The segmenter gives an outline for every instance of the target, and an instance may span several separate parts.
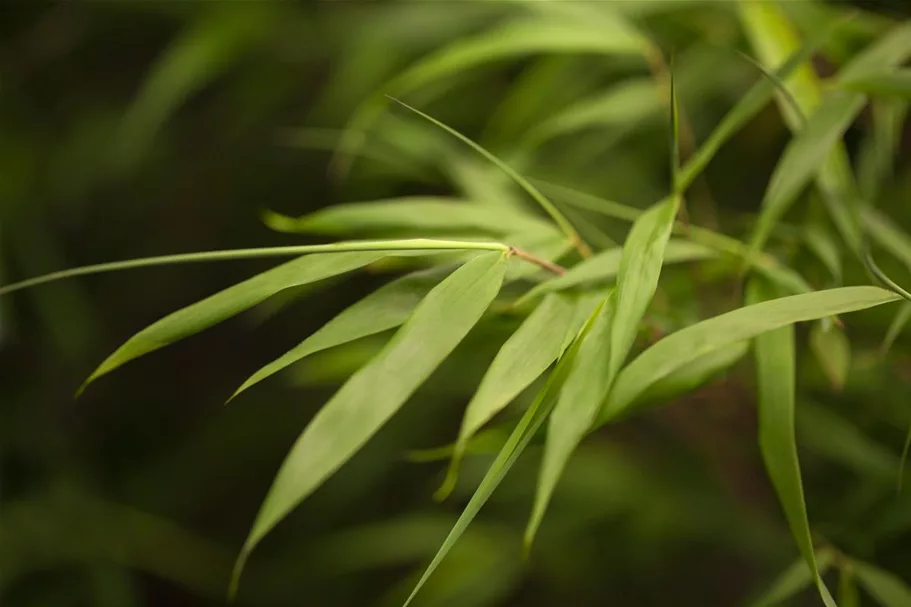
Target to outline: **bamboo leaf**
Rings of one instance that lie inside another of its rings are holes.
[[[474,204],[452,198],[434,197],[407,197],[397,199],[339,204],[296,218],[270,212],[265,215],[266,224],[271,228],[280,232],[336,235],[398,233],[408,232],[427,233],[462,233],[475,231],[500,235],[516,232],[547,229],[551,226],[542,219],[502,206]]]
[[[871,207],[865,207],[862,212],[862,220],[867,231],[871,238],[899,260],[911,271],[911,237],[907,234],[886,215]]]
[[[349,307],[290,351],[257,371],[238,388],[231,399],[258,383],[311,354],[400,326],[404,323],[421,300],[442,278],[441,272],[434,270],[417,272],[405,276],[382,287]]]
[[[896,313],[888,329],[880,350],[881,354],[884,358],[911,318],[911,302],[905,302]]]
[[[728,345],[752,338],[768,331],[788,325],[864,309],[898,300],[900,296],[881,288],[864,286],[838,288],[785,297],[746,306],[687,327],[664,338],[646,350],[626,366],[619,375],[600,418],[600,422],[605,422],[624,412],[632,402],[648,388],[693,360]]]
[[[808,247],[813,253],[825,266],[832,276],[836,283],[841,283],[842,279],[842,264],[841,255],[837,243],[832,236],[831,233],[819,224],[810,224],[803,233],[804,240]]]
[[[832,323],[823,322],[814,324],[810,336],[810,347],[828,379],[835,390],[839,391],[843,388],[850,369],[851,361],[851,350],[850,343],[842,330]]]
[[[362,267],[383,257],[384,253],[377,251],[364,251],[333,254],[319,254],[302,257],[277,267],[219,292],[207,298],[173,313],[154,323],[133,336],[103,362],[86,381],[83,388],[93,381],[134,359],[192,335],[236,315],[285,289],[311,283]]]
[[[757,335],[755,339],[756,377],[758,393],[759,442],[766,468],[779,499],[798,547],[810,570],[823,601],[829,607],[835,607],[835,602],[824,583],[818,570],[806,508],[796,445],[795,419],[796,362],[793,325],[789,324]],[[756,302],[770,299],[772,291],[756,279],[749,284],[748,301]]]
[[[878,603],[884,607],[911,607],[911,589],[905,582],[895,575],[870,564],[855,560],[851,562],[851,566],[861,584]]]
[[[766,592],[759,598],[755,602],[751,603],[751,607],[773,607],[780,604],[804,590],[814,583],[813,576],[805,561],[802,557],[797,560],[780,575]],[[833,560],[833,555],[831,551],[826,549],[820,549],[816,555],[817,567],[821,575],[829,569]]]
[[[545,294],[582,286],[606,283],[616,277],[620,268],[623,249],[618,247],[602,251],[572,267],[564,274],[537,285],[521,298],[520,303]],[[664,260],[665,264],[704,260],[717,257],[717,251],[704,245],[679,239],[671,239],[666,246]]]
[[[899,154],[902,141],[903,126],[911,106],[905,101],[889,99],[890,100],[874,100],[871,105],[873,124],[872,130],[865,137],[858,152],[857,169],[858,186],[864,199],[871,203],[877,200],[881,192],[893,179],[895,157]]]
[[[547,438],[532,513],[525,531],[524,542],[526,550],[530,548],[557,483],[573,451],[592,426],[609,388],[610,376],[605,372],[610,362],[611,338],[616,302],[613,291],[598,307],[590,332],[584,339],[548,422]]]
[[[408,399],[460,342],[481,317],[498,293],[505,273],[506,259],[502,253],[487,253],[469,261],[431,291],[392,339],[376,356],[349,379],[311,421],[290,451],[261,507],[235,568],[231,594],[235,592],[244,561],[250,552],[269,531],[353,455]]]
[[[846,78],[840,78],[840,86],[846,89],[876,96],[895,97],[906,99],[911,99],[911,69],[902,69],[888,72],[864,74],[850,79]]]
[[[593,321],[592,315],[573,340],[572,344],[562,357],[545,385],[511,434],[493,462],[451,531],[419,580],[403,607],[407,607],[458,540],[514,464],[540,428],[552,409],[562,386],[572,366],[581,342],[587,334]]]
[[[443,499],[451,492],[457,478],[459,464],[470,440],[480,428],[501,411],[536,379],[542,375],[564,350],[566,337],[574,321],[575,307],[572,301],[559,295],[551,295],[543,300],[532,312],[500,349],[484,376],[475,394],[467,406],[453,454],[452,460],[446,479],[436,495],[437,499]]]

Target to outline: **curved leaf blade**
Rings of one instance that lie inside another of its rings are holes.
[[[655,383],[681,368],[694,359],[736,342],[750,339],[765,332],[787,325],[865,309],[898,300],[900,296],[879,287],[862,286],[838,288],[790,296],[750,305],[703,321],[671,334],[652,346],[627,365],[618,376],[599,421],[605,422],[622,413],[641,394]]]
[[[297,440],[281,467],[259,512],[237,563],[232,583],[233,594],[246,556],[269,531],[343,464],[401,407],[476,324],[498,293],[505,273],[506,259],[503,253],[490,253],[477,256],[457,270],[428,294],[397,333],[375,357],[351,377],[319,412]]]
[[[418,304],[442,278],[439,272],[432,270],[409,274],[382,287],[350,306],[290,351],[257,371],[240,386],[231,398],[232,400],[242,392],[293,364],[314,353],[397,327],[404,323]]]
[[[911,607],[911,588],[897,576],[872,565],[855,560],[851,562],[851,566],[861,584],[876,600],[882,607]]]
[[[794,327],[788,324],[756,336],[754,346],[758,395],[759,437],[760,448],[767,471],[777,494],[800,552],[808,566],[824,603],[829,607],[837,607],[822,579],[816,561],[806,507],[796,444],[795,421],[796,361]],[[770,299],[773,291],[758,280],[754,280],[749,284],[747,301],[757,302]]]
[[[565,339],[574,319],[575,307],[569,299],[556,295],[546,298],[526,319],[500,349],[484,376],[475,394],[467,406],[447,476],[436,497],[441,499],[450,493],[456,481],[458,467],[469,441],[479,429],[501,411],[536,379],[541,376],[563,351]]]
[[[801,557],[777,577],[770,588],[751,604],[751,607],[773,607],[782,603],[808,587],[814,583],[813,576],[804,559]],[[826,549],[820,549],[816,555],[817,568],[821,575],[829,569],[834,557],[833,553]]]
[[[85,382],[83,389],[93,381],[134,359],[194,334],[236,315],[285,289],[300,286],[347,272],[367,265],[383,257],[386,253],[379,251],[364,251],[308,255],[284,264],[221,291],[209,297],[175,312],[154,323],[132,337],[102,363]]]

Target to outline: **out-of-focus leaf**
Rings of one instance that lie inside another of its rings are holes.
[[[868,563],[853,560],[850,565],[855,573],[859,582],[882,607],[911,607],[911,588],[900,578],[894,574],[883,570]]]
[[[806,507],[796,444],[795,421],[796,362],[793,324],[784,326],[756,335],[754,348],[756,360],[757,402],[759,422],[759,443],[765,465],[799,549],[810,570],[823,601],[829,607],[835,607],[835,603],[821,577],[816,560]],[[772,299],[774,291],[756,279],[748,287],[747,300],[754,303]]]
[[[825,266],[832,276],[836,283],[842,283],[842,267],[841,254],[835,241],[827,230],[818,224],[810,224],[804,232],[804,239],[808,247],[813,253]]]
[[[212,12],[207,18],[198,20],[172,44],[158,60],[124,118],[119,153],[115,160],[121,163],[135,162],[170,115],[182,102],[219,75],[260,36],[269,31],[270,13],[255,6],[245,6],[239,10],[235,9]]]
[[[397,233],[410,234],[444,233],[461,234],[474,231],[493,234],[503,234],[528,230],[540,231],[549,227],[547,222],[532,215],[501,206],[470,204],[462,200],[435,197],[416,197],[377,201],[338,204],[298,218],[293,218],[269,212],[264,219],[269,227],[280,232],[325,234],[336,235]]]
[[[850,78],[841,78],[839,84],[843,88],[876,96],[897,97],[905,99],[911,99],[911,69],[899,69],[899,70],[877,73],[863,73]]]
[[[450,533],[430,563],[403,607],[408,606],[430,576],[436,569],[495,490],[540,428],[552,409],[562,386],[566,380],[580,346],[591,327],[594,318],[592,315],[573,340],[572,344],[560,360],[547,382],[531,405],[525,413],[490,467]]]
[[[574,317],[575,307],[570,299],[559,295],[551,295],[543,300],[532,312],[501,348],[485,374],[474,396],[467,406],[453,454],[452,461],[446,480],[436,495],[440,500],[450,493],[455,484],[459,463],[470,440],[480,428],[502,410],[548,368],[562,353],[566,337]]]
[[[738,102],[725,116],[707,139],[685,164],[681,172],[680,185],[685,188],[701,173],[724,144],[737,132],[759,113],[777,91],[775,83],[767,78],[761,78]],[[775,72],[774,76],[779,79],[786,79],[812,56],[814,52],[832,38],[844,21],[838,20],[808,40],[788,57]]]
[[[86,381],[85,386],[129,361],[187,337],[225,320],[261,302],[282,290],[314,282],[362,267],[382,257],[385,253],[377,251],[308,255],[284,264],[224,290],[169,315],[136,334],[105,360]]]
[[[619,271],[623,252],[622,248],[613,248],[598,253],[567,270],[565,274],[551,279],[536,286],[522,297],[522,301],[548,293],[564,290],[583,285],[604,283],[616,277]],[[704,260],[717,257],[717,252],[711,248],[704,245],[679,239],[673,239],[667,243],[663,260],[665,264]]]
[[[875,202],[885,187],[889,185],[893,177],[894,159],[900,150],[904,122],[911,106],[907,101],[891,100],[874,100],[871,105],[873,120],[873,128],[865,137],[858,152],[857,169],[858,186],[864,199],[870,203]]]
[[[850,567],[842,567],[839,569],[838,588],[838,603],[840,607],[859,607],[860,603],[860,598],[858,589],[853,571]]]
[[[751,607],[773,607],[780,604],[814,584],[813,574],[802,556],[789,567],[773,582],[772,586],[755,601],[751,603]],[[820,575],[824,574],[829,568],[833,560],[833,553],[826,549],[820,549],[816,554],[816,563]]]
[[[800,443],[819,456],[841,465],[861,475],[883,481],[888,481],[893,478],[898,462],[894,454],[867,436],[855,425],[828,407],[803,399],[797,411],[797,429],[800,439]]]
[[[416,306],[443,277],[442,273],[436,270],[418,272],[405,276],[386,285],[350,306],[290,351],[257,371],[238,388],[232,399],[245,390],[313,353],[397,327],[406,321]]]
[[[548,422],[547,438],[532,513],[526,528],[524,539],[526,550],[530,548],[557,483],[571,455],[595,421],[599,409],[608,391],[611,378],[605,371],[610,365],[611,335],[616,307],[615,292],[612,292],[599,306],[590,331],[583,341]]]
[[[911,318],[911,302],[905,302],[899,309],[890,324],[880,350],[882,356],[886,355]]]
[[[834,389],[839,391],[843,388],[850,369],[851,361],[851,350],[850,343],[842,330],[830,322],[828,327],[821,322],[813,325],[810,336],[810,346],[816,358]]]
[[[405,402],[459,343],[480,318],[498,293],[505,273],[506,259],[502,253],[481,254],[457,270],[429,293],[393,338],[376,356],[349,379],[312,420],[288,454],[258,514],[238,561],[232,581],[234,591],[246,556],[270,530],[357,451]]]
[[[871,207],[865,207],[862,212],[862,221],[871,238],[897,258],[911,271],[911,237],[907,234],[889,218],[884,214]]]
[[[624,411],[637,397],[654,384],[697,358],[721,348],[783,326],[869,308],[898,300],[900,296],[881,288],[865,286],[832,289],[785,297],[750,305],[703,321],[671,334],[649,348],[626,366],[619,375],[599,421],[608,421]]]

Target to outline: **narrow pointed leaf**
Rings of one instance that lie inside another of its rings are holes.
[[[896,313],[888,329],[880,350],[882,356],[886,355],[911,318],[911,302],[904,302]]]
[[[770,588],[751,604],[751,607],[774,607],[783,603],[797,594],[814,584],[813,575],[802,556],[777,578]],[[822,549],[816,553],[817,566],[821,576],[829,569],[834,556],[830,550]]]
[[[687,327],[664,338],[646,350],[626,366],[618,376],[601,417],[603,423],[621,413],[645,390],[693,360],[730,344],[752,338],[765,332],[791,324],[818,319],[873,307],[898,300],[901,296],[877,287],[862,286],[832,289],[785,297],[746,306]]]
[[[821,578],[816,560],[805,502],[796,444],[795,425],[796,356],[793,325],[786,325],[755,336],[756,377],[758,393],[759,443],[767,471],[777,494],[800,552],[809,567],[820,594],[827,607],[835,607],[835,602]],[[772,290],[755,279],[749,286],[748,300],[755,302],[769,300]]]
[[[493,462],[464,510],[404,604],[404,607],[408,607],[422,587],[444,559],[506,475],[543,424],[555,404],[559,391],[571,368],[581,342],[591,326],[594,317],[590,317],[585,325],[574,338],[573,342],[561,359],[534,401],[522,417]]]
[[[829,231],[819,225],[814,225],[809,226],[804,233],[804,239],[808,247],[813,253],[825,266],[832,276],[836,283],[841,283],[842,279],[842,266],[841,253],[837,243]]]
[[[439,271],[431,270],[407,275],[384,286],[349,307],[290,351],[257,371],[234,393],[232,399],[247,389],[291,365],[314,353],[397,327],[404,323],[421,300],[444,277]]]
[[[551,279],[536,286],[522,297],[522,301],[546,294],[581,286],[590,286],[608,282],[616,277],[620,268],[623,248],[612,248],[598,253],[567,270],[565,274]],[[664,258],[665,264],[704,260],[718,257],[717,251],[704,245],[679,239],[674,239],[667,242]]]
[[[548,222],[528,214],[502,206],[471,204],[463,200],[439,197],[407,197],[397,199],[350,203],[334,205],[298,218],[293,218],[274,213],[268,213],[265,218],[267,225],[273,229],[283,232],[338,235],[365,234],[379,234],[391,232],[442,233],[461,233],[476,231],[494,234],[504,234],[526,230],[540,230],[549,226]]]
[[[271,529],[353,455],[398,410],[460,342],[481,317],[498,293],[506,267],[505,255],[499,253],[481,254],[457,270],[428,294],[393,338],[375,357],[353,375],[318,413],[294,445],[282,466],[260,510],[246,543],[235,572],[235,586],[244,558]]]
[[[850,343],[842,330],[833,324],[827,327],[820,323],[816,323],[811,331],[810,338],[810,346],[813,353],[834,389],[839,391],[843,388],[850,369],[851,359],[851,352]]]
[[[613,291],[600,305],[590,331],[583,341],[548,422],[547,438],[532,513],[525,531],[524,542],[527,550],[532,543],[558,481],[572,453],[593,425],[608,390],[610,378],[606,371],[610,363],[611,336],[616,302]]]
[[[879,245],[897,258],[911,271],[911,237],[892,221],[889,217],[873,208],[867,207],[862,212],[862,219],[869,236]]]
[[[883,607],[911,607],[911,587],[904,581],[894,574],[883,570],[870,564],[852,560],[851,566],[861,584],[874,599]]]
[[[502,410],[535,380],[544,373],[563,351],[565,339],[574,317],[575,307],[570,299],[555,294],[544,299],[504,344],[491,364],[466,410],[453,455],[452,461],[446,481],[438,493],[438,499],[450,493],[455,481],[458,467],[468,442],[480,428]]]
[[[101,364],[86,381],[86,385],[129,361],[187,337],[238,314],[283,290],[311,283],[362,267],[383,257],[385,253],[377,251],[366,251],[331,254],[319,254],[302,257],[265,272],[173,313],[154,323],[131,338]]]

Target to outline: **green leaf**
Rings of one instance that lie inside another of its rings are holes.
[[[886,215],[871,207],[865,207],[861,215],[865,228],[872,239],[898,259],[911,271],[911,237],[907,234]]]
[[[731,344],[742,341],[783,326],[869,308],[898,300],[900,296],[879,287],[862,286],[832,289],[785,297],[746,306],[687,327],[664,338],[646,350],[624,368],[619,375],[600,418],[600,422],[606,422],[621,413],[642,393],[657,382],[699,357]]]
[[[524,541],[526,550],[530,548],[557,483],[573,451],[592,426],[609,388],[611,378],[605,372],[610,362],[611,338],[616,302],[613,291],[598,307],[593,325],[581,345],[549,420],[546,443],[532,513],[525,531]]]
[[[836,283],[841,283],[842,279],[842,265],[841,254],[837,243],[828,230],[818,224],[810,224],[803,233],[804,240],[808,247],[813,253],[825,266],[832,276]]]
[[[861,584],[878,603],[884,607],[911,607],[911,589],[903,580],[891,573],[878,568],[868,563],[852,560],[851,566]]]
[[[572,344],[561,358],[545,385],[523,416],[509,437],[485,475],[480,484],[442,545],[428,566],[404,605],[407,607],[461,536],[536,434],[551,411],[561,388],[572,366],[581,342],[587,334],[593,322],[592,315],[575,337]]]
[[[635,222],[624,244],[617,282],[617,301],[611,334],[610,360],[607,369],[610,387],[623,364],[639,330],[639,324],[655,292],[665,255],[665,250],[679,206],[680,197],[674,196],[648,210]]]
[[[782,603],[805,589],[814,583],[813,575],[802,556],[797,560],[777,578],[770,588],[759,598],[751,604],[751,607],[773,607]],[[833,553],[826,549],[820,549],[816,554],[816,559],[818,570],[821,575],[829,569],[833,560]]]
[[[247,389],[291,365],[314,353],[397,327],[405,322],[422,299],[443,277],[437,269],[407,275],[380,288],[349,307],[290,351],[257,371],[238,388],[231,400]]]
[[[521,302],[549,293],[560,291],[583,285],[600,284],[605,283],[615,278],[620,270],[623,248],[612,248],[598,253],[571,268],[564,274],[537,285],[521,298]],[[704,260],[717,257],[717,251],[704,245],[679,239],[672,239],[667,243],[663,260],[665,264]]]
[[[467,406],[453,454],[452,461],[445,482],[437,493],[437,499],[442,499],[450,493],[457,479],[458,467],[469,441],[479,429],[501,411],[547,369],[564,351],[566,337],[574,319],[575,307],[570,299],[557,295],[551,295],[541,302],[500,349],[484,376],[475,394]]]
[[[527,230],[541,230],[549,227],[548,223],[531,215],[500,206],[473,204],[457,199],[438,197],[409,197],[397,199],[334,205],[298,218],[293,218],[270,212],[266,214],[265,221],[270,228],[282,232],[339,235],[397,233],[465,233],[474,231],[500,235]]]
[[[860,597],[853,570],[849,567],[842,566],[839,570],[838,602],[841,607],[859,607],[860,603]]]
[[[813,325],[810,336],[810,347],[828,379],[834,389],[839,391],[843,388],[850,369],[851,361],[851,350],[850,343],[842,330],[832,323],[824,321]]]
[[[858,152],[857,173],[859,189],[865,200],[871,203],[876,201],[883,190],[892,181],[894,172],[894,160],[900,152],[904,121],[911,107],[906,101],[888,100],[874,100],[871,105],[873,124],[871,131],[866,135]]]
[[[670,174],[673,193],[677,196],[681,196],[684,190],[681,180],[680,149],[680,136],[679,113],[677,94],[676,76],[672,57],[670,68],[669,86],[670,116],[669,142],[670,154]]]
[[[806,508],[796,445],[794,414],[795,409],[796,363],[793,325],[789,324],[757,335],[755,339],[756,377],[758,394],[759,442],[766,468],[784,511],[799,550],[811,571],[820,594],[827,607],[835,607],[835,602],[821,578],[815,558],[815,553]],[[756,279],[749,284],[747,299],[754,302],[770,299],[771,290]]]
[[[331,254],[318,254],[305,256],[284,264],[219,292],[207,298],[173,313],[154,323],[132,337],[102,363],[85,382],[83,388],[93,381],[134,359],[194,334],[236,315],[285,289],[300,286],[360,268],[381,258],[386,254],[379,251],[365,251]]]
[[[428,294],[398,332],[374,358],[352,376],[319,412],[301,435],[286,458],[261,508],[238,561],[233,583],[235,587],[244,559],[260,540],[283,518],[353,455],[408,399],[475,325],[498,293],[505,273],[506,259],[500,252],[480,255],[457,270]]]

